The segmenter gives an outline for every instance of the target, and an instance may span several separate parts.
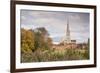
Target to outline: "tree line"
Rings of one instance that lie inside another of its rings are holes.
[[[52,44],[52,40],[49,36],[49,34],[47,30],[43,27],[39,27],[41,28],[37,28],[33,30],[32,29],[28,30],[27,30],[23,28],[21,28],[21,54],[23,55],[27,54],[28,56],[28,53],[33,53],[37,50],[46,50],[50,49]]]

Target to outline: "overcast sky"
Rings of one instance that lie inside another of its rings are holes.
[[[49,32],[50,36],[53,40],[54,43],[58,43],[62,40],[61,39],[65,37],[67,25],[67,19],[69,19],[69,26],[71,38],[72,40],[76,40],[78,44],[79,43],[86,42],[88,39],[90,34],[89,31],[90,30],[89,25],[90,24],[89,21],[89,13],[84,13],[80,12],[82,13],[74,12],[58,12],[54,11],[56,12],[52,11],[42,11],[26,10],[21,10],[21,28],[30,29],[34,29],[38,27],[45,27],[48,32]]]

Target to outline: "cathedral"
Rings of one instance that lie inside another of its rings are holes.
[[[52,48],[59,49],[77,49],[75,48],[79,49],[77,48],[82,49],[87,48],[88,44],[87,46],[87,43],[79,43],[78,45],[76,40],[72,40],[71,37],[70,33],[71,34],[70,30],[69,21],[70,20],[67,20],[66,31],[65,32],[65,36],[61,41],[59,44],[53,44]]]
[[[61,40],[60,44],[52,46],[54,47],[52,48],[76,48],[77,47],[76,40],[71,40],[70,30],[69,21],[68,19],[67,21],[66,29],[65,33],[65,37]]]
[[[76,42],[76,40],[72,40],[71,38],[70,31],[69,20],[67,20],[67,25],[65,33],[66,31],[65,36],[63,39],[60,43],[62,45],[66,46],[66,48],[76,48],[77,47]]]
[[[75,44],[76,42],[76,40],[71,40],[70,32],[69,21],[70,20],[67,20],[67,24],[66,31],[64,32],[66,32],[65,36],[61,42],[61,43],[65,45],[68,44]]]

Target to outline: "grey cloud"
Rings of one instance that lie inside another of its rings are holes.
[[[87,39],[88,39],[89,35],[89,28],[90,30],[89,26],[90,22],[89,24],[89,13],[81,13],[73,12],[75,13],[71,12],[62,12],[46,11],[39,11],[25,10],[21,10],[21,27],[23,28],[30,29],[28,28],[33,29],[39,27],[45,27],[47,29],[51,36],[53,36],[57,34],[60,34],[57,36],[59,36],[62,38],[64,35],[66,31],[67,25],[67,19],[69,19],[70,30],[71,34],[71,38],[77,39],[79,41],[83,41]],[[57,39],[58,38],[54,38],[53,40],[55,40],[55,39],[57,40],[58,42],[59,38],[58,41]]]

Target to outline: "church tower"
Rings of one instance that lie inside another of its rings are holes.
[[[70,33],[69,22],[69,18],[67,21],[67,31],[66,31],[67,43],[70,43],[71,41],[70,37]]]
[[[67,24],[65,37],[63,42],[64,44],[65,45],[71,43],[70,32],[69,23],[69,19],[67,19]]]

